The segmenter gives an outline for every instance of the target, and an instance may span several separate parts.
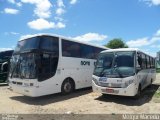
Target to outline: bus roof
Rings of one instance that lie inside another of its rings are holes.
[[[135,51],[143,53],[151,57],[154,57],[141,51],[140,49],[136,48],[119,48],[117,49],[111,49],[102,51],[101,53],[112,52],[125,51]]]
[[[117,49],[111,49],[102,51],[102,53],[106,52],[110,52],[123,51],[140,51],[136,48],[119,48]]]
[[[68,38],[61,35],[54,34],[46,33],[41,33],[37,34],[29,35],[19,40],[19,41],[26,40],[33,37],[42,36],[47,36],[58,37],[62,39],[66,39],[66,40],[75,42],[88,45],[101,48],[108,50],[109,49],[111,49],[103,46],[94,45],[89,43],[79,41],[72,38],[69,38],[68,36]]]
[[[7,49],[9,50],[1,50],[0,53],[2,53],[10,51],[15,51],[11,49]]]

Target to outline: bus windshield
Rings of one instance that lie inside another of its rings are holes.
[[[0,62],[4,62],[9,60],[11,58],[13,51],[14,50],[10,50],[6,51],[0,52]]]
[[[12,57],[11,62],[11,67],[10,71],[11,75],[10,76],[14,78],[23,78],[32,79],[36,78],[36,68],[35,59],[35,55],[32,53],[28,53],[30,54],[15,55]]]
[[[135,52],[112,52],[108,53],[101,53],[98,58],[96,67],[94,71],[94,75],[101,77],[105,77],[103,76],[114,78],[120,78],[118,77],[122,78],[134,75],[135,72],[134,67],[134,56]]]
[[[36,37],[30,38],[26,40],[19,41],[15,51],[11,59],[10,77],[12,78],[31,79],[37,79],[37,77],[39,81],[42,81],[47,79],[55,75],[58,63],[59,53],[59,38],[55,37],[47,36],[40,36]],[[34,51],[31,50],[35,49],[34,50]]]
[[[4,52],[0,52],[0,63],[1,61],[2,63],[5,58],[5,53]]]
[[[34,38],[30,38],[25,40],[19,41],[15,49],[14,53],[17,53],[21,51],[21,52],[24,51],[34,49],[38,49],[40,41],[39,37],[32,37]]]

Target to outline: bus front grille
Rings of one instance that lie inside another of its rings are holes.
[[[105,83],[99,82],[99,86],[104,87],[117,88],[122,88],[122,84],[114,83]]]
[[[22,85],[22,82],[18,82],[12,81],[13,84]]]

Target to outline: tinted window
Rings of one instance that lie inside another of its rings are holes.
[[[12,56],[13,52],[14,51],[7,51],[6,50],[5,55],[8,57]]]
[[[146,67],[146,59],[144,54],[142,54],[142,68],[145,69]]]
[[[142,54],[138,52],[137,55],[137,63],[136,67],[138,68],[142,68]]]
[[[153,57],[153,68],[155,68],[155,59]]]
[[[12,56],[13,50],[9,51],[0,52],[0,59],[8,59]]]
[[[62,40],[62,56],[69,57],[79,57],[80,59],[81,56],[81,52],[80,54],[81,50],[81,44],[78,43],[65,40]]]
[[[149,56],[146,56],[147,62],[147,68],[150,68],[150,63]]]
[[[101,51],[106,50],[104,49],[94,47],[94,58],[96,59],[98,55]]]
[[[134,53],[132,52],[117,52],[115,58],[115,64],[114,62],[115,65],[113,66],[118,67],[134,67]]]
[[[39,81],[43,81],[48,79],[54,76],[56,72],[58,64],[58,57],[56,57],[52,54],[47,54],[43,53],[45,54],[41,54],[39,58],[39,60],[37,60],[38,72],[38,79]],[[40,60],[40,64],[39,62]]]
[[[93,59],[94,57],[94,48],[91,46],[86,45],[82,45],[81,50],[81,57],[84,58]]]
[[[58,52],[59,46],[58,42],[58,38],[56,37],[43,36],[42,38],[41,36],[41,40],[40,49],[41,49],[54,52],[57,54]]]
[[[150,61],[151,59],[151,68],[155,67],[154,66],[153,60],[155,59],[151,58]]]
[[[34,38],[30,38],[25,40],[19,41],[16,47],[15,52],[15,53],[18,52],[28,50],[34,49],[38,49],[39,47],[39,37],[32,37]]]
[[[98,48],[91,46],[87,45],[74,42],[65,40],[62,40],[62,56],[69,57],[74,57],[83,58],[92,59],[96,59],[99,53],[105,49]]]

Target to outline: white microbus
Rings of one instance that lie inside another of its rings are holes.
[[[102,51],[108,48],[100,47],[80,42],[72,40],[56,35],[43,34],[39,34],[19,41],[11,59],[11,64],[9,78],[9,85],[13,91],[23,94],[27,96],[36,97],[60,92],[64,93],[71,93],[74,89],[78,89],[92,86],[92,76],[96,60],[96,56]]]
[[[154,58],[144,53],[137,49],[128,48],[125,48],[121,49],[112,49],[105,51],[103,51],[99,54],[97,62],[92,78],[92,87],[94,92],[98,92],[104,94],[102,95],[109,94],[115,95],[130,96],[135,96],[137,99],[140,95],[141,91],[142,90],[149,85],[154,81],[156,77],[155,60]]]

